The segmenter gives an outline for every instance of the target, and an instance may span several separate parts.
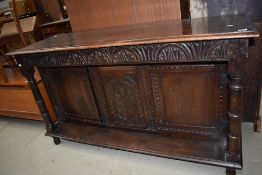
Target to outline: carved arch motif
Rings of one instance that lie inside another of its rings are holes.
[[[240,52],[239,48],[245,48],[246,43],[244,39],[236,39],[234,40],[218,40],[193,42],[170,43],[145,45],[127,46],[112,47],[106,48],[88,49],[65,51],[60,51],[45,53],[40,53],[28,54],[16,56],[19,63],[26,67],[32,67],[36,66],[40,67],[51,66],[69,66],[99,65],[130,64],[139,64],[162,63],[188,62],[207,61],[226,61],[232,59],[236,53],[236,49]]]

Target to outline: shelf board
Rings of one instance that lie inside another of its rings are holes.
[[[208,140],[177,138],[166,136],[151,134],[144,133],[130,132],[119,130],[104,128],[93,127],[85,125],[76,124],[68,123],[59,123],[57,129],[52,132],[47,132],[46,135],[49,136],[58,137],[64,139],[103,147],[110,148],[135,152],[168,158],[200,163],[225,167],[231,167],[239,169],[242,168],[240,159],[239,162],[225,162],[226,148],[226,139],[219,140],[221,141]]]

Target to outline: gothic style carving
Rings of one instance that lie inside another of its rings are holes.
[[[103,75],[104,88],[107,99],[109,106],[108,104],[112,117],[113,123],[114,125],[123,126],[135,127],[142,128],[146,128],[146,123],[144,114],[143,105],[141,100],[141,96],[139,88],[138,77],[135,75],[126,75],[122,77],[104,76]]]
[[[105,48],[91,49],[72,51],[63,51],[44,53],[37,53],[24,55],[20,55],[16,57],[23,66],[30,67],[37,66],[41,67],[48,66],[67,66],[94,65],[98,65],[127,64],[150,63],[159,63],[164,62],[166,63],[196,61],[217,61],[226,60],[232,57],[235,53],[234,51],[239,49],[239,45],[244,44],[238,40],[214,40],[212,41],[190,42],[178,43],[156,44],[146,45],[126,46]]]

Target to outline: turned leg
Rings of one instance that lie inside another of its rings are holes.
[[[53,137],[54,141],[55,144],[58,145],[62,142],[61,141],[60,138],[56,137]]]
[[[232,168],[227,168],[226,171],[226,175],[236,175],[236,170]]]
[[[241,150],[241,113],[242,105],[241,107],[242,101],[242,83],[243,79],[241,76],[235,75],[229,75],[229,91],[228,95],[229,99],[228,112],[227,112],[229,120],[228,142],[227,159],[227,160],[232,161],[239,161],[241,157],[240,158]]]
[[[248,47],[248,40],[236,40],[231,43],[231,47],[235,49],[235,51],[229,59],[228,64],[227,74],[228,78],[227,85],[228,83],[228,93],[227,114],[229,123],[228,124],[228,137],[226,159],[227,162],[236,162],[241,165],[242,163],[242,159],[241,152],[242,154],[241,139],[241,130],[242,112],[243,104],[242,106],[243,98],[243,91],[245,75],[245,59],[247,59]],[[226,170],[230,174],[235,174],[234,168]]]
[[[55,129],[55,125],[52,120],[50,116],[45,103],[37,85],[37,83],[35,79],[34,78],[34,72],[35,72],[34,68],[25,68],[20,66],[19,64],[22,75],[26,77],[30,86],[36,102],[38,106],[44,120],[45,121],[46,127],[47,132],[51,132]]]

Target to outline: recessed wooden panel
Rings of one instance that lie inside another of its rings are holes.
[[[150,72],[156,111],[156,119],[155,119],[157,127],[161,130],[190,132],[204,134],[208,134],[208,131],[215,129],[218,125],[223,115],[224,86],[221,78],[223,66],[217,65],[174,65],[170,66],[156,66],[150,68]]]
[[[52,75],[52,81],[48,83],[54,83],[56,87],[55,93],[59,94],[49,94],[60,97],[60,99],[62,106],[56,105],[63,109],[60,109],[64,115],[65,119],[70,119],[90,122],[101,123],[95,100],[91,87],[91,83],[88,77],[87,68],[69,68],[55,68],[51,69]]]
[[[135,24],[163,21],[170,20],[181,19],[180,0],[101,0],[97,1],[91,0],[78,0],[77,2],[74,0],[66,0],[65,2],[72,27],[73,31],[80,31],[92,29],[96,29]]]
[[[101,84],[107,104],[107,108],[108,108],[113,125],[118,126],[126,127],[143,128],[147,128],[146,115],[146,109],[144,103],[144,99],[143,86],[141,81],[141,77],[142,75],[136,67],[119,66],[115,67],[105,67],[97,68],[99,73]]]

